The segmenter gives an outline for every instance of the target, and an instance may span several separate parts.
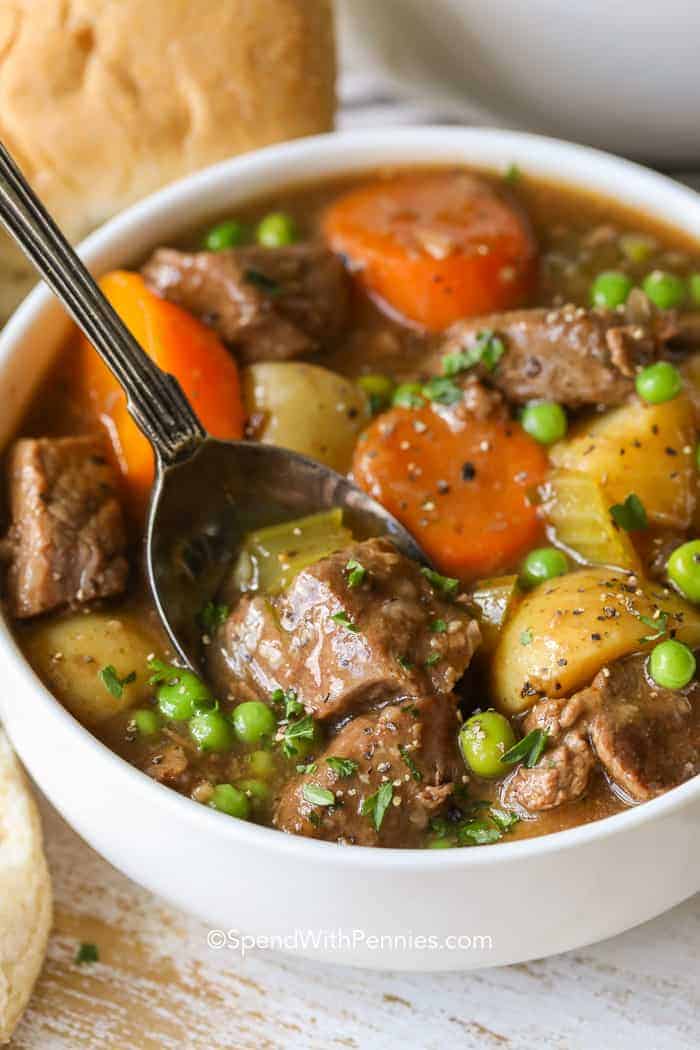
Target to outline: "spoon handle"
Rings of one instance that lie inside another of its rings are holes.
[[[205,437],[206,433],[175,377],[162,371],[144,351],[125,326],[88,271],[34,193],[4,146],[0,141],[0,221],[73,318],[125,391],[131,416],[152,445],[159,462],[165,466],[192,453]]]

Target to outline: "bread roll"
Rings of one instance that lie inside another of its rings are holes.
[[[48,871],[42,848],[42,838],[39,818],[27,784],[4,733],[0,729],[0,1043],[8,1042],[30,996],[44,958],[52,918],[52,898]]]
[[[333,122],[335,62],[331,0],[6,0],[0,4],[0,136],[17,159],[32,184],[72,240],[77,241],[115,213],[164,184],[218,160],[277,141],[328,130]],[[34,280],[20,253],[4,237],[0,249],[0,319],[4,319]]]

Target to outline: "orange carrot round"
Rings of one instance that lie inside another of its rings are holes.
[[[529,496],[533,487],[544,481],[548,463],[546,452],[515,422],[498,417],[481,420],[468,414],[444,413],[428,404],[417,410],[396,408],[378,417],[363,434],[357,446],[353,466],[354,480],[404,524],[441,573],[466,581],[511,569],[522,555],[540,540],[543,527]]]
[[[139,274],[116,270],[102,278],[99,285],[131,332],[160,368],[176,376],[204,426],[214,435],[223,439],[239,439],[243,434],[244,414],[236,363],[214,332],[181,308],[159,298],[148,289]],[[107,430],[117,463],[124,478],[126,492],[133,511],[143,513],[154,477],[154,460],[151,447],[129,415],[124,394],[115,379],[88,342],[80,337],[76,363],[77,385],[91,415],[97,418]]]
[[[348,193],[328,207],[323,219],[323,230],[332,249],[344,255],[363,286],[380,304],[407,320],[432,331],[441,331],[460,318],[511,308],[524,302],[536,282],[537,251],[534,237],[526,217],[517,206],[500,196],[487,181],[467,173],[447,172],[408,176],[374,183]]]

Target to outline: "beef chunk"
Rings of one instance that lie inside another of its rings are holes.
[[[316,769],[286,784],[275,808],[274,823],[283,831],[331,841],[368,846],[417,846],[430,818],[442,809],[452,793],[454,780],[461,772],[456,747],[458,725],[454,697],[443,697],[405,701],[355,718],[343,727],[316,762]],[[362,813],[365,803],[385,784],[391,784],[391,797],[378,830],[371,813]],[[326,806],[315,804],[312,786],[319,786],[333,793],[337,804]],[[341,776],[328,761],[339,757],[355,763],[349,776]]]
[[[586,717],[588,710],[585,697],[580,693],[570,698],[547,699],[536,704],[526,718],[523,727],[526,734],[535,729],[545,729],[554,746],[547,749],[538,763],[530,769],[521,764],[505,783],[501,799],[508,808],[521,808],[531,812],[546,810],[577,799],[584,794],[596,762],[588,740]]]
[[[426,695],[449,692],[464,672],[479,641],[479,628],[462,604],[444,600],[412,561],[402,556],[387,539],[373,539],[356,544],[318,562],[299,573],[287,591],[277,599],[245,596],[219,631],[210,650],[210,670],[220,692],[241,695],[241,686],[265,701],[276,688],[294,689],[308,712],[319,718],[339,718],[351,709],[400,695]],[[362,581],[351,587],[346,564],[353,558],[366,570]]]
[[[592,746],[607,775],[622,795],[633,801],[645,801],[673,787],[700,772],[700,699],[697,686],[685,691],[674,691],[659,687],[646,676],[643,656],[613,664],[607,677],[603,672],[597,676],[591,688],[600,694],[600,702],[591,719],[589,729]]]
[[[189,762],[183,747],[174,743],[170,743],[157,753],[152,755],[146,770],[147,774],[158,782],[173,785],[179,785],[188,769]]]
[[[116,478],[106,458],[102,440],[97,436],[61,438],[21,439],[12,448],[9,458],[10,503],[12,522],[9,537],[11,556],[7,579],[7,597],[12,615],[19,617],[33,616],[61,606],[72,605],[121,593],[126,584],[128,565],[124,554],[126,541],[121,508],[115,494]]]
[[[291,359],[320,349],[332,343],[342,333],[347,321],[349,305],[349,281],[340,258],[320,244],[306,243],[282,248],[249,247],[215,252],[184,253],[170,249],[158,249],[143,268],[144,277],[151,288],[160,295],[192,312],[216,330],[223,340],[232,345],[243,362]]]
[[[616,405],[634,390],[634,377],[637,370],[664,355],[671,340],[683,339],[685,326],[673,313],[651,312],[642,322],[631,323],[619,312],[568,306],[557,309],[531,309],[508,312],[458,322],[449,330],[437,356],[429,362],[429,370],[441,372],[443,355],[466,350],[474,346],[480,333],[491,330],[503,341],[505,352],[491,373],[480,365],[474,370],[503,392],[509,402],[521,403],[540,398],[552,399],[573,408],[589,405]]]
[[[551,745],[534,768],[519,767],[504,785],[503,801],[530,811],[546,809],[579,798],[585,791],[596,761],[600,763],[616,792],[628,801],[645,801],[700,772],[700,699],[697,686],[685,691],[674,691],[661,688],[649,679],[645,671],[646,657],[639,655],[618,661],[598,674],[590,687],[567,699],[547,699],[535,705],[524,721],[526,733],[535,728],[547,729]]]

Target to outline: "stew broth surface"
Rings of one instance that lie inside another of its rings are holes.
[[[650,270],[661,269],[686,277],[699,267],[700,247],[682,233],[615,202],[576,188],[523,175],[506,184],[501,176],[479,171],[493,186],[514,196],[531,221],[540,252],[540,283],[529,305],[554,306],[569,303],[587,306],[592,279],[601,271],[623,269],[637,284]],[[437,338],[391,317],[363,292],[354,290],[350,330],[334,349],[314,358],[320,365],[353,379],[366,374],[383,373],[400,383],[422,378],[426,346],[435,344]],[[98,421],[88,416],[75,392],[75,341],[68,343],[38,391],[19,432],[22,436],[58,436],[90,432]],[[282,211],[294,218],[301,240],[318,236],[321,216],[329,204],[350,189],[371,181],[368,175],[302,185],[265,198],[237,211],[237,218],[251,227],[268,212]],[[523,818],[508,831],[507,838],[518,839],[561,830],[617,813],[625,806],[600,771],[596,772],[583,799]],[[128,596],[99,603],[98,608],[115,620],[131,623],[153,640],[153,649],[166,659],[174,658],[151,603],[140,568],[141,535],[137,521],[130,521],[132,571]],[[185,728],[170,725],[164,733],[184,748],[192,767],[204,781],[236,782],[252,778],[250,748],[223,755],[201,753],[189,737]],[[136,732],[128,710],[90,728],[110,748],[140,769],[153,758],[154,743]],[[66,620],[72,613],[55,613],[15,626],[19,643],[51,689],[56,689],[56,679],[36,657],[35,645],[48,624]],[[461,688],[463,714],[491,706],[484,683],[469,672]],[[465,776],[463,788],[471,798],[498,801],[498,783]],[[271,799],[294,772],[293,766],[273,757],[274,771],[268,775]],[[174,245],[189,250],[201,247],[202,230],[197,230]],[[257,807],[253,818],[263,823],[270,822],[270,802],[264,799]],[[643,259],[636,261],[630,249],[636,239],[647,243]],[[193,798],[206,802],[206,792],[193,788]],[[389,182],[396,173],[385,170],[378,174]],[[515,571],[517,565],[503,565],[501,572]],[[61,653],[55,653],[55,663],[60,665]]]

